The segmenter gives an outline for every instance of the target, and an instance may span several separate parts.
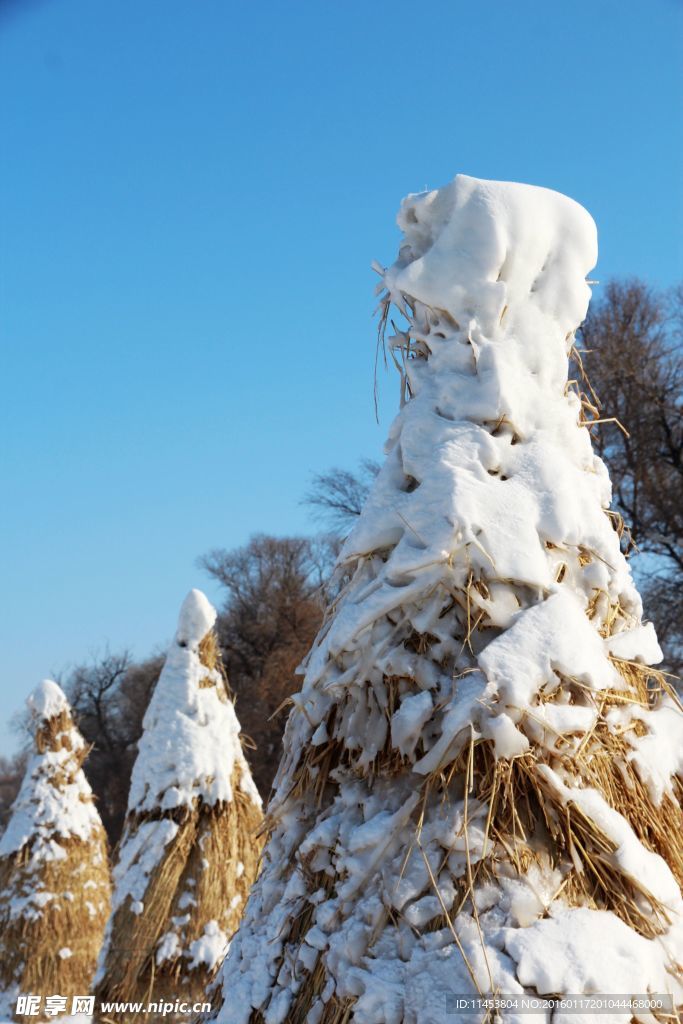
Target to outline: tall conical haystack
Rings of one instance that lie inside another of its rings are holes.
[[[393,303],[408,322],[389,342],[404,385],[402,408],[390,431],[385,465],[339,560],[342,587],[308,659],[305,680],[288,723],[262,870],[221,974],[225,1000],[217,1019],[225,1024],[252,1022],[426,1024],[484,1019],[486,1013],[459,1013],[454,997],[467,994],[680,993],[679,963],[683,959],[681,767],[683,716],[661,674],[647,666],[661,657],[652,626],[641,623],[642,607],[621,549],[606,467],[594,455],[580,385],[568,381],[568,354],[591,295],[584,277],[596,260],[596,226],[581,206],[546,189],[457,177],[450,186],[405,199],[398,220],[405,235],[396,264],[382,272],[382,325]],[[630,1009],[609,1018],[630,1022]],[[513,1011],[504,1020],[527,1020]]]
[[[192,590],[182,606],[177,632],[147,711],[132,776],[127,816],[114,870],[114,892],[111,917],[98,970],[96,1012],[101,1001],[202,1002],[235,930],[256,872],[261,843],[256,834],[262,821],[261,802],[240,745],[239,724],[229,695],[213,628],[217,614],[201,591]],[[146,1015],[107,1013],[107,1018],[131,1020],[146,1019]]]
[[[0,841],[0,1019],[13,1015],[18,994],[57,995],[68,998],[89,993],[110,907],[110,882],[106,837],[81,766],[87,754],[86,744],[74,725],[67,700],[57,684],[46,679],[27,700],[35,732],[34,748],[5,833]]]

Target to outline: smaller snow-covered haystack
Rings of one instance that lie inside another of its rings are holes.
[[[144,719],[137,760],[133,769],[127,817],[115,867],[112,914],[100,961],[96,985],[97,1005],[101,1001],[202,1001],[238,924],[250,887],[255,877],[260,850],[261,801],[240,746],[240,728],[227,685],[213,628],[217,614],[201,591],[192,590],[182,606],[177,632]],[[137,1018],[126,1012],[126,1022]]]
[[[71,996],[89,992],[110,906],[110,881],[105,834],[81,765],[87,754],[86,744],[74,725],[67,700],[57,684],[47,679],[39,685],[27,702],[35,725],[35,745],[6,830],[0,841],[0,1019],[13,1015],[17,996],[24,993]]]

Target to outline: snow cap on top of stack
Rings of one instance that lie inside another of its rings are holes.
[[[544,314],[554,317],[565,332],[572,330],[584,319],[591,293],[584,279],[597,260],[597,228],[589,213],[572,199],[548,189],[524,184],[481,180],[460,174],[450,183],[437,190],[407,196],[402,202],[397,221],[405,236],[397,260],[386,273],[384,286],[411,296],[428,306],[444,309],[458,321],[466,313],[477,318],[487,334],[498,323],[503,309],[527,297],[532,290]]]
[[[176,635],[176,642],[181,646],[196,647],[214,626],[217,616],[216,610],[208,600],[203,592],[197,589],[192,589],[185,598],[180,610]]]
[[[27,705],[33,717],[47,720],[65,711],[69,711],[69,704],[63,691],[57,683],[50,679],[44,679],[34,689],[27,699]]]

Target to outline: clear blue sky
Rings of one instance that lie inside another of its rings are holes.
[[[374,346],[372,259],[391,261],[398,238],[394,217],[403,194],[444,183],[457,173],[538,183],[566,192],[587,206],[599,225],[601,248],[598,278],[634,273],[663,286],[681,276],[681,49],[683,10],[680,0],[575,0],[571,3],[438,0],[251,0],[6,0],[0,3],[0,338],[2,346],[0,551],[3,581],[0,647],[0,751],[16,742],[5,726],[36,681],[109,645],[143,655],[171,636],[180,600],[191,586],[207,584],[195,561],[207,548],[243,544],[252,532],[295,533],[313,528],[300,500],[314,472],[378,455],[398,394],[395,380],[383,378],[381,426],[374,421],[372,390]]]

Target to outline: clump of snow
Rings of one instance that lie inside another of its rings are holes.
[[[159,966],[166,960],[173,960],[180,956],[182,952],[182,944],[179,935],[174,932],[167,932],[162,937],[157,946],[157,950],[155,958],[156,965]]]
[[[224,958],[229,948],[229,938],[221,929],[216,920],[210,920],[205,925],[202,935],[189,945],[190,969],[203,965],[210,971],[214,971]]]
[[[27,704],[33,718],[38,718],[47,720],[69,709],[68,702],[62,690],[56,682],[46,678],[37,686],[27,700]]]
[[[674,993],[678,1002],[683,996],[683,986],[673,978],[675,963],[669,960],[661,941],[643,938],[611,912],[589,909],[558,906],[550,916],[535,922],[527,928],[510,930],[505,932],[505,947],[516,962],[519,980],[524,985],[533,986],[539,994],[567,993],[594,994],[616,993],[634,996],[646,993]],[[626,1023],[632,1019],[628,1012],[623,1018]]]
[[[181,607],[176,635],[176,642],[181,646],[196,647],[214,626],[217,615],[216,611],[203,593],[197,589],[192,589],[188,594]]]
[[[555,672],[570,676],[597,690],[618,685],[617,672],[607,658],[601,638],[587,618],[579,600],[571,591],[559,589],[544,601],[516,614],[507,630],[488,645],[478,657],[478,662],[488,679],[495,682],[500,699],[511,707],[526,708],[541,686],[552,680]]]
[[[339,593],[307,660],[302,691],[295,695],[270,814],[273,826],[258,879],[223,970],[223,1024],[246,1024],[255,1009],[271,1024],[283,1021],[316,966],[322,965],[325,984],[308,1013],[315,1023],[329,998],[352,999],[356,1024],[430,1024],[447,1019],[445,997],[455,992],[591,992],[597,977],[605,991],[674,990],[670,961],[682,958],[680,893],[669,869],[599,793],[562,772],[596,727],[604,693],[628,688],[615,659],[651,664],[662,656],[652,627],[642,622],[642,605],[609,515],[611,488],[606,468],[593,451],[579,396],[568,382],[568,355],[591,294],[585,278],[597,258],[595,225],[584,209],[562,195],[529,186],[459,177],[441,190],[407,197],[398,216],[404,237],[397,261],[382,272],[380,305],[387,319],[391,302],[407,321],[388,342],[401,376],[402,402],[386,443],[387,459],[338,560]],[[572,803],[612,840],[612,866],[663,903],[671,921],[657,941],[647,940],[607,911],[562,918],[562,892],[575,866],[567,854],[550,855],[536,836],[535,864],[523,873],[508,842],[488,833],[489,811],[460,772],[443,792],[453,761],[479,740],[489,740],[504,779],[511,763],[533,751],[535,764],[546,764],[555,807]],[[662,703],[656,711],[638,708],[647,734],[629,738],[631,762],[654,795],[670,794],[677,733]],[[572,968],[561,968],[559,921],[571,929]],[[603,923],[615,941],[614,957],[595,964]],[[482,859],[493,856],[494,871],[476,876],[471,900],[461,896]],[[653,766],[657,739],[667,745],[660,774]],[[324,781],[323,744],[331,744],[333,764]],[[615,734],[630,709],[613,714]],[[582,949],[579,935],[585,926],[591,936]],[[291,927],[306,917],[305,936]]]
[[[403,699],[399,708],[393,715],[391,719],[391,736],[393,745],[405,756],[412,753],[420,736],[425,723],[429,720],[433,712],[433,700],[429,691],[423,691],[418,694],[407,696]]]
[[[647,786],[654,804],[659,805],[665,794],[676,801],[673,783],[674,778],[683,776],[683,717],[678,706],[670,696],[665,694],[657,706],[648,712],[634,704],[626,711],[631,719],[643,722],[648,731],[640,737],[633,730],[625,733],[625,738],[632,748],[629,759],[634,765],[643,783]]]
[[[604,642],[609,651],[614,657],[624,660],[639,661],[648,665],[655,665],[662,661],[663,656],[653,624],[649,622],[607,637]]]

